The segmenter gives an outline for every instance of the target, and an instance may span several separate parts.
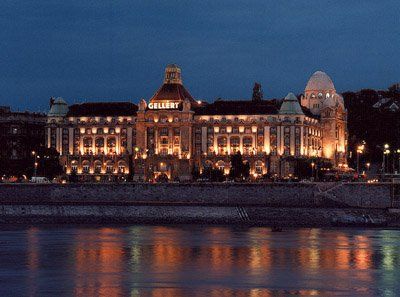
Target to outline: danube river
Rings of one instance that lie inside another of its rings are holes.
[[[1,226],[0,235],[0,296],[150,296],[159,297],[204,296],[286,296],[290,295],[357,296],[400,296],[400,230],[319,229],[290,229],[272,233],[269,228],[255,228],[212,226],[114,226],[107,227],[93,226],[46,226],[12,227]]]

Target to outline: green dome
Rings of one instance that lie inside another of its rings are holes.
[[[68,106],[66,102],[60,97],[59,97],[57,98],[56,98],[51,106],[50,110],[48,114],[49,117],[61,117],[66,116],[66,115],[68,112]]]
[[[300,115],[304,114],[296,96],[292,93],[288,93],[288,94],[284,99],[279,111],[280,114],[291,114]]]

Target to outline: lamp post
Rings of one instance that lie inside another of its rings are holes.
[[[383,159],[382,170],[384,175],[386,172],[386,155],[389,155],[390,153],[389,146],[390,148],[389,144],[384,144],[383,155]]]
[[[363,143],[361,146],[360,144],[357,148],[357,174],[358,176],[360,172],[359,163],[360,154],[362,154],[364,152],[365,146]]]
[[[313,162],[311,163],[312,173],[312,180],[314,180],[314,171],[315,163]]]
[[[34,176],[36,179],[37,175],[37,167],[38,165],[36,152],[34,151],[32,151],[32,155],[34,158]]]

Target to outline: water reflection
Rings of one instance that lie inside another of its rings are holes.
[[[311,229],[295,229],[275,234],[267,228],[197,227],[193,226],[172,227],[149,226],[97,228],[93,227],[61,228],[37,227],[0,232],[0,260],[2,264],[0,280],[7,279],[7,286],[0,287],[0,296],[7,296],[9,292],[26,292],[14,295],[39,296],[72,295],[77,296],[150,296],[154,297],[207,296],[276,296],[299,295],[303,296],[332,295],[346,296],[351,295],[373,296],[377,295],[396,296],[400,295],[400,266],[400,231],[390,230],[362,230],[349,229],[333,230]],[[13,254],[26,256],[18,257],[6,257]],[[26,237],[26,242],[20,241],[21,237]]]

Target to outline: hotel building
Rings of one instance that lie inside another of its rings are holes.
[[[294,173],[295,160],[319,157],[331,163],[334,168],[346,164],[347,146],[347,115],[342,96],[336,92],[333,82],[325,72],[317,71],[311,77],[300,100],[291,92],[282,100],[264,100],[258,95],[249,100],[225,100],[219,99],[211,103],[195,100],[183,85],[180,68],[173,64],[166,67],[163,84],[148,101],[143,99],[136,105],[129,102],[103,102],[74,104],[69,106],[62,98],[52,99],[46,127],[46,146],[56,148],[59,152],[67,174],[75,173],[89,180],[100,180],[133,175],[134,180],[147,180],[163,175],[171,179],[190,180],[194,168],[201,170],[208,166],[220,169],[228,174],[230,167],[230,155],[240,151],[243,156],[243,160],[249,163],[251,173],[260,175],[268,173],[280,176],[286,176]]]

